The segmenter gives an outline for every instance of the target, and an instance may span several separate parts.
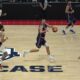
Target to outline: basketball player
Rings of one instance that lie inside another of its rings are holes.
[[[4,31],[5,31],[4,27],[1,23],[0,25],[0,48],[2,44],[2,43],[6,41],[8,38],[9,37],[5,37]]]
[[[3,54],[1,58],[0,59],[0,68],[2,68],[2,62],[8,54],[6,51],[5,52],[2,46],[2,45],[8,38],[9,37],[5,37],[4,30],[5,32],[4,27],[4,25],[3,27],[1,20],[0,22],[0,52],[3,52]],[[6,14],[8,13],[3,13],[1,8],[0,10],[0,17],[8,15]]]
[[[31,50],[24,51],[23,56],[24,58],[26,54],[29,53],[34,52],[38,52],[41,47],[41,46],[45,46],[47,54],[50,60],[53,59],[53,56],[51,56],[49,47],[45,39],[46,33],[48,30],[47,29],[48,27],[52,28],[52,26],[51,26],[45,22],[45,20],[44,18],[41,22],[41,24],[39,25],[37,38],[36,41],[36,48]]]
[[[8,38],[9,37],[5,37],[4,30],[5,32],[4,27],[1,23],[0,25],[0,51],[3,51],[3,46],[2,45]],[[2,61],[7,54],[4,50],[2,58],[0,58],[0,66],[2,62]]]
[[[65,29],[66,30],[61,31],[64,33],[62,34],[66,34],[66,31],[69,27],[70,29],[70,33],[71,31],[74,35],[75,33],[75,31],[73,29],[74,24],[75,24],[74,11],[74,10],[71,3],[73,2],[69,1],[68,2],[65,10],[66,16],[67,14],[67,19],[68,23]]]
[[[51,5],[49,5],[48,0],[39,0],[39,4],[41,8],[42,16],[41,14],[41,19],[46,19],[47,16],[46,11],[48,6],[51,7]]]
[[[5,60],[10,59],[16,56],[20,56],[19,52],[16,52],[14,48],[6,48],[2,45],[8,38],[9,37],[5,37],[4,30],[5,32],[4,27],[1,23],[0,25],[0,68],[2,68],[2,62]],[[8,50],[9,50],[9,51],[8,52]]]
[[[48,6],[50,7],[52,6],[48,4],[48,0],[41,0],[40,2],[39,0],[40,7],[44,10],[46,10]]]

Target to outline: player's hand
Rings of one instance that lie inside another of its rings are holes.
[[[6,37],[6,41],[8,38],[9,37]]]

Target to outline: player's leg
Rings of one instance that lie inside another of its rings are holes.
[[[2,58],[0,59],[5,60],[8,55],[8,53],[7,52],[3,52]]]
[[[71,17],[68,13],[67,17],[67,21],[68,23],[64,30],[62,30],[63,34],[66,35],[66,31],[68,30],[71,25]]]
[[[49,60],[53,60],[55,58],[51,55],[49,46],[46,42],[45,45],[46,50]]]
[[[41,47],[41,43],[40,40],[37,40],[36,44],[36,48],[29,50],[27,50],[23,51],[23,52],[22,56],[25,57],[26,55],[26,54],[34,52],[38,52],[40,47]]]
[[[46,41],[45,38],[42,38],[41,41],[41,45],[44,45],[45,46],[48,57],[49,61],[53,61],[54,59],[54,58],[51,54],[49,46]]]
[[[74,34],[75,34],[75,32],[73,28],[76,21],[73,16],[72,19],[72,20],[70,32]]]
[[[46,44],[45,44],[47,55],[50,55],[50,49],[48,45]]]
[[[38,52],[39,51],[39,47],[40,49],[42,44],[42,40],[40,36],[41,35],[38,35],[36,41],[36,48],[29,50],[27,50],[23,51],[23,52],[22,56],[25,57],[27,53]]]
[[[75,34],[75,30],[74,32],[73,28],[76,21],[74,17],[74,16],[73,14],[70,18],[71,24],[70,32],[74,34]]]
[[[68,23],[64,30],[62,31],[65,36],[66,32],[72,24],[70,23],[72,22],[68,22]]]
[[[0,59],[0,69],[2,69],[2,65],[3,59],[4,61],[7,55],[7,53],[5,52],[1,52],[3,53]]]
[[[24,50],[22,54],[23,57],[25,57],[28,53],[37,52],[40,50],[37,48],[33,48],[35,49],[28,50]]]
[[[23,57],[25,57],[27,53],[38,52],[39,50],[40,47],[41,49],[41,37],[38,36],[36,40],[37,40],[36,43],[36,48],[29,50],[24,50],[23,53]]]
[[[45,46],[48,57],[50,54],[50,50],[48,45],[45,39],[46,38],[41,38],[39,45],[36,46],[39,48],[43,45],[44,46]]]
[[[71,33],[75,34],[75,31],[73,29],[74,24],[73,22],[70,30]]]

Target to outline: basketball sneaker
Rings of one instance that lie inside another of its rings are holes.
[[[52,62],[55,60],[54,57],[55,56],[49,55],[48,58],[49,61]]]

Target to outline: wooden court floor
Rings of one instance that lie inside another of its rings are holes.
[[[53,33],[50,28],[49,31],[47,33],[46,38],[48,43],[50,47],[51,53],[52,56],[53,54],[55,58],[54,62],[49,62],[47,56],[46,52],[44,47],[41,48],[39,52],[35,53],[31,53],[27,54],[25,58],[21,57],[15,57],[11,59],[7,60],[3,62],[4,65],[8,65],[9,66],[8,70],[10,71],[15,65],[22,65],[29,71],[27,72],[23,72],[19,71],[13,72],[0,72],[0,80],[80,80],[80,60],[78,58],[80,55],[80,26],[78,26],[74,27],[74,28],[76,32],[76,34],[75,35],[70,33],[69,31],[66,36],[63,35],[61,31],[62,31],[62,29],[66,26],[60,25],[62,26],[56,26],[58,27],[58,31],[57,33]],[[6,29],[5,33],[9,38],[3,45],[6,47],[15,48],[16,50],[17,51],[22,52],[24,50],[28,50],[34,48],[35,48],[35,44],[37,33],[37,24],[36,26],[30,25],[5,25],[5,31]],[[33,65],[40,65],[45,66],[45,72],[30,72],[30,71],[29,67]],[[63,72],[48,72],[47,67],[48,66],[50,66],[48,65],[53,66],[61,65],[62,67]]]

